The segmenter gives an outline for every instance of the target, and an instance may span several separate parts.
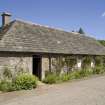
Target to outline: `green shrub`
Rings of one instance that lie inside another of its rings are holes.
[[[52,73],[47,73],[47,75],[43,81],[44,82],[50,84],[57,83],[70,80],[83,78],[86,77],[87,77],[93,74],[101,74],[105,72],[105,68],[102,66],[98,66],[93,69],[94,68],[85,68],[81,70],[76,70],[71,72],[65,73],[60,75],[59,73],[59,75],[55,73],[56,74]]]
[[[104,61],[103,63],[104,59],[103,56],[96,56],[95,59],[95,63],[96,67],[99,66],[97,67],[103,66]]]
[[[60,78],[61,81],[66,81],[75,79],[79,79],[83,77],[86,77],[93,74],[93,70],[91,69],[83,69],[85,70],[80,70],[71,72],[64,74],[61,75]]]
[[[86,76],[92,75],[93,73],[93,69],[86,69]]]
[[[0,91],[7,92],[18,90],[25,89],[25,90],[35,88],[37,85],[37,81],[38,79],[34,76],[30,74],[26,73],[22,73],[24,74],[19,74],[15,79],[14,81],[10,80],[12,81],[8,80],[1,80],[0,85]]]
[[[74,71],[72,72],[66,73],[61,75],[59,79],[62,81],[66,81],[74,79],[76,79],[80,78],[80,75],[78,71]]]
[[[1,80],[0,85],[0,91],[6,92],[10,92],[15,90],[15,88],[12,82],[10,81],[5,80]]]
[[[63,74],[61,75],[59,80],[63,81],[67,81],[70,80],[70,74],[64,73],[66,74]]]
[[[44,83],[51,84],[57,83],[70,80],[76,79],[80,79],[80,78],[88,76],[92,74],[93,72],[93,70],[89,69],[86,69],[82,70],[74,71],[67,73],[65,73],[61,75],[59,75],[52,73],[48,73],[44,80],[43,81]]]
[[[93,71],[94,74],[103,74],[105,72],[105,68],[102,66],[96,66]]]
[[[86,56],[83,58],[82,65],[82,69],[86,69],[91,67],[91,57],[90,56]]]
[[[93,70],[91,69],[82,69],[84,70],[80,70],[79,73],[81,77],[86,77],[92,74],[93,74]]]
[[[43,81],[43,82],[48,84],[52,84],[56,83],[59,77],[59,75],[57,78],[57,75],[53,73],[51,73],[47,75]]]
[[[34,76],[28,73],[21,73],[23,74],[19,74],[18,77],[17,75],[15,81],[14,82],[17,89],[17,90],[26,89],[24,90],[35,88],[37,85],[37,81],[38,79]]]
[[[80,73],[80,71],[74,71],[73,74],[72,74],[74,79],[80,79],[82,77]]]

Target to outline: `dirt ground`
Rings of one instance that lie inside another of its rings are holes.
[[[78,80],[70,82],[63,83],[54,85],[43,85],[43,84],[36,89],[32,90],[25,91],[21,91],[5,93],[0,93],[0,105],[105,105],[105,76],[98,76],[90,78],[83,80]]]

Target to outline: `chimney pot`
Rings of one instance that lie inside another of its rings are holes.
[[[1,16],[2,16],[2,26],[4,26],[10,23],[11,19],[11,14],[7,12],[3,12]]]

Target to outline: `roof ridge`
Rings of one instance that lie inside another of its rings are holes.
[[[74,33],[74,32],[67,31],[63,29],[52,27],[46,25],[42,25],[37,23],[34,23],[30,21],[27,21],[20,19],[17,18],[15,21],[20,22],[26,24],[28,24],[34,26],[34,25],[46,28],[55,30],[65,32],[71,34],[83,36],[90,38],[96,39],[92,37],[90,37],[90,36],[78,33]]]
[[[35,25],[36,26],[44,27],[45,28],[52,29],[58,31],[67,32],[65,33],[73,34],[79,36],[77,35],[84,37],[95,39],[96,38],[90,37],[90,36],[78,33],[71,32],[58,28],[56,28],[44,25],[39,25],[41,24],[30,22],[32,21],[27,21],[20,19],[16,19],[12,21],[7,25],[11,25],[8,30],[3,34],[5,34],[12,28],[12,24],[16,22],[18,22],[26,24],[33,26]],[[0,37],[0,39],[1,39],[1,38]]]
[[[46,28],[58,31],[66,32],[67,33],[76,35],[74,36],[78,36],[78,35],[82,37],[84,37],[91,38],[95,40],[96,39],[92,37],[87,35],[88,34],[84,34],[76,33],[68,31],[58,28],[56,28],[44,25],[39,25],[41,24],[30,22],[32,21],[27,21],[20,19],[15,19],[14,21],[20,22],[26,24],[34,26],[34,25],[37,26]]]
[[[26,24],[33,25],[34,27],[34,25],[42,27],[51,29],[61,31],[69,33],[73,33],[60,28],[53,27],[45,25],[37,24],[39,23],[34,23],[30,21],[26,21],[21,19],[16,19],[16,21],[21,22]],[[75,34],[74,32],[73,34]],[[77,34],[79,34],[78,32]]]

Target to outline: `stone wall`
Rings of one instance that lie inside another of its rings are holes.
[[[45,76],[45,72],[48,71],[56,72],[57,67],[59,69],[58,67],[59,63],[58,64],[59,59],[56,58],[61,58],[62,61],[65,61],[65,57],[67,57],[67,56],[60,56],[54,55],[56,56],[51,55],[50,57],[48,56],[42,58],[42,75],[43,79]],[[78,55],[74,56],[72,56],[71,57],[72,60],[72,57],[76,60],[76,63],[73,67],[72,69],[69,65],[68,67],[66,63],[63,63],[63,67],[61,63],[60,67],[61,65],[61,69],[60,73],[69,72],[67,71],[76,70],[81,70],[82,69],[82,65],[84,57],[85,56]],[[91,68],[95,67],[95,62],[92,56],[91,55],[91,60],[90,64]],[[71,60],[71,61],[69,63],[73,61]],[[71,56],[68,56],[68,58],[69,57]]]
[[[11,73],[17,72],[21,69],[23,69],[25,71],[30,71],[28,72],[32,73],[32,56],[31,55],[27,55],[14,53],[15,54],[11,53],[13,54],[8,53],[4,54],[6,53],[0,53],[0,74],[2,74],[5,67],[11,68],[9,69],[13,72]]]
[[[51,71],[53,72],[54,70],[54,73],[57,69],[59,73],[60,71],[61,74],[65,72],[69,72],[69,71],[73,70],[73,67],[74,69],[76,64],[73,64],[73,61],[70,59],[75,59],[76,62],[76,57],[74,56],[54,56],[56,57],[52,56],[51,59]],[[71,64],[71,65],[70,66],[70,64]]]
[[[6,68],[6,66],[10,68],[13,73],[16,72],[18,72],[22,67],[22,69],[31,73],[32,73],[33,68],[32,67],[33,63],[32,58],[32,54],[16,53],[9,53],[5,52],[7,53],[0,53],[0,73],[1,75],[5,66]],[[59,60],[60,59],[56,59],[60,57],[61,60],[65,60],[65,56],[66,58],[67,56],[50,55],[51,56],[47,55],[42,55],[42,62],[41,66],[42,70],[41,75],[42,75],[42,79],[46,77],[45,76],[46,71],[54,71],[55,73],[54,69],[55,71],[59,63],[55,60]],[[82,56],[73,56],[75,57],[77,62],[76,63],[74,67],[74,71],[77,68],[81,69],[82,62],[83,58]],[[62,64],[60,64],[61,66],[61,73],[63,73],[69,69],[71,70],[71,68],[68,68],[65,62],[62,67]],[[94,66],[95,62],[93,58],[91,62],[91,67],[94,67],[95,65]]]
[[[42,58],[42,78],[43,80],[45,78],[45,74],[48,70],[49,72],[49,65],[50,67],[49,62],[49,57],[47,56],[43,57]]]

